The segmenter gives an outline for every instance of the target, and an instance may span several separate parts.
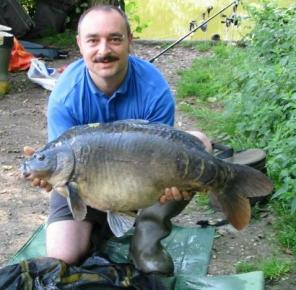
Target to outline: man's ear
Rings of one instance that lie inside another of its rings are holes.
[[[76,42],[80,50],[81,53],[81,40],[79,35],[80,34],[76,35]]]
[[[131,54],[134,54],[134,51],[132,46],[133,42],[133,35],[131,34],[128,36],[129,50],[128,52]]]
[[[131,45],[133,40],[133,35],[131,32],[130,35],[128,37],[129,44]]]

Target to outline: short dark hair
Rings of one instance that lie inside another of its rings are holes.
[[[91,12],[92,11],[107,11],[105,12],[117,11],[122,17],[126,25],[127,29],[128,36],[132,35],[131,34],[131,30],[129,22],[127,17],[124,11],[119,7],[111,5],[96,5],[92,6],[86,10],[81,15],[79,19],[77,29],[79,35],[79,32],[81,23],[87,14]]]

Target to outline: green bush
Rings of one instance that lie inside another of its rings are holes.
[[[296,125],[295,121],[296,115],[296,81],[295,77],[296,69],[296,57],[294,49],[296,44],[295,26],[296,22],[296,6],[289,8],[277,8],[273,4],[265,3],[263,9],[250,11],[256,22],[253,32],[249,34],[249,45],[246,50],[247,54],[241,66],[236,68],[239,91],[234,91],[237,102],[228,101],[225,108],[235,116],[236,131],[244,135],[246,139],[251,139],[255,145],[265,148],[268,153],[268,170],[276,185],[277,196],[290,202],[292,211],[296,210],[295,202],[296,198],[295,162],[296,150],[295,144],[296,138],[295,133]]]
[[[268,156],[268,172],[275,184],[276,192],[274,196],[288,203],[292,212],[296,212],[296,166],[295,162],[296,150],[296,77],[296,56],[295,52],[296,42],[295,28],[296,24],[296,5],[289,8],[279,8],[268,2],[263,2],[263,9],[249,9],[250,16],[254,19],[255,24],[252,31],[244,40],[247,47],[243,48],[230,46],[226,48],[220,45],[215,48],[212,55],[206,58],[196,60],[191,69],[181,73],[182,78],[177,87],[177,97],[184,99],[194,96],[198,101],[205,101],[213,98],[219,101],[224,107],[223,113],[212,112],[211,107],[208,114],[204,114],[204,120],[207,128],[211,128],[209,120],[213,117],[216,130],[215,134],[224,133],[231,137],[231,142],[234,147],[254,146],[266,149]]]
[[[20,0],[20,4],[24,7],[28,14],[32,17],[35,13],[35,9],[37,1],[38,0]]]

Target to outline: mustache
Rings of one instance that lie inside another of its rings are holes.
[[[96,57],[94,60],[95,63],[99,63],[110,62],[114,61],[119,60],[119,57],[109,54],[108,55],[100,56]]]

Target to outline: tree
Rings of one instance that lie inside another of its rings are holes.
[[[123,11],[125,10],[125,5],[124,0],[89,0],[90,5],[101,4],[107,4],[116,6],[120,6]]]

